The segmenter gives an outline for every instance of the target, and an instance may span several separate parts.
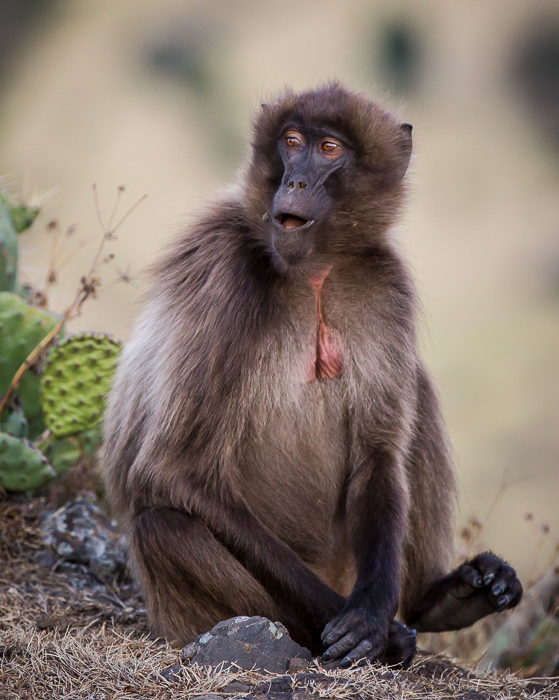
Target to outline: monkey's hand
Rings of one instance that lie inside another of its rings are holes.
[[[515,607],[521,599],[523,590],[522,585],[514,569],[501,559],[490,552],[485,552],[466,562],[445,577],[434,582],[428,590],[423,602],[417,611],[408,617],[408,623],[419,631],[430,631],[434,632],[460,629],[471,625],[480,619],[492,613],[499,612]]]
[[[416,652],[416,640],[417,632],[396,621],[392,622],[387,628],[383,625],[365,608],[348,608],[338,615],[326,626],[322,635],[323,643],[330,646],[323,656],[323,660],[330,661],[343,656],[339,666],[346,668],[356,661],[367,659],[372,661],[377,659],[389,665],[409,665]]]
[[[342,611],[327,624],[321,636],[324,645],[328,647],[322,657],[324,661],[331,661],[343,656],[340,666],[344,668],[349,667],[353,662],[363,658],[375,659],[381,656],[387,647],[388,641],[389,623],[374,615],[367,606],[356,606],[349,603]]]

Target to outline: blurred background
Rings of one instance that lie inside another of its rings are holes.
[[[142,272],[155,258],[165,240],[217,190],[231,181],[246,151],[251,111],[285,85],[303,89],[334,77],[384,103],[414,125],[415,154],[410,174],[411,197],[397,234],[416,275],[423,304],[422,349],[440,389],[461,479],[461,522],[475,514],[484,525],[484,543],[516,564],[527,579],[554,553],[559,525],[559,4],[554,0],[397,1],[393,0],[236,0],[98,0],[94,3],[47,0],[0,0],[0,185],[14,195],[42,204],[41,219],[22,240],[22,279],[41,287],[47,270],[54,219],[65,230],[76,227],[61,256],[58,280],[50,292],[50,307],[61,312],[72,300],[81,275],[88,269],[101,234],[91,186],[96,182],[103,216],[108,220],[119,186],[124,185],[120,214],[145,194],[149,195],[122,225],[111,248],[116,257],[102,269],[103,289],[72,324],[73,329],[105,330],[126,340],[146,282]],[[131,275],[133,284],[113,284]]]

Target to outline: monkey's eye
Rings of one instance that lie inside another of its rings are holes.
[[[298,148],[304,146],[301,138],[298,134],[292,133],[288,133],[285,137],[285,142],[288,148]]]
[[[322,151],[323,151],[329,154],[334,154],[338,155],[341,152],[342,148],[341,144],[336,141],[329,139],[322,141],[321,147]]]

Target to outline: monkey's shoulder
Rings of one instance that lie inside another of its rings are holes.
[[[387,246],[372,248],[365,253],[342,264],[336,274],[325,282],[325,310],[327,314],[330,308],[336,309],[341,323],[352,328],[373,323],[385,326],[395,325],[402,331],[413,331],[416,324],[418,302],[414,281],[406,262],[397,251]],[[377,328],[370,327],[372,332],[377,333]]]
[[[242,291],[243,284],[251,284],[256,277],[259,254],[253,250],[254,246],[250,238],[251,226],[240,203],[234,200],[217,202],[204,213],[184,227],[170,242],[165,252],[153,268],[154,276],[153,286],[174,300],[187,300],[190,295],[200,293],[226,303],[233,290]]]
[[[188,352],[196,347],[211,349],[213,354],[244,341],[248,342],[274,320],[270,278],[274,276],[261,258],[262,250],[256,250],[249,235],[250,225],[239,202],[232,200],[216,203],[211,209],[182,230],[170,243],[164,254],[154,266],[147,319],[159,323],[153,316],[165,316],[166,338],[181,337],[179,346]]]

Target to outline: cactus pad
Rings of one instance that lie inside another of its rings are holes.
[[[32,226],[39,213],[39,210],[35,208],[31,208],[20,205],[10,205],[9,210],[10,216],[14,229],[17,234],[22,233]]]
[[[41,385],[42,403],[45,422],[56,437],[64,437],[89,429],[101,420],[105,406],[105,398],[110,388],[113,375],[121,348],[120,343],[106,334],[85,332],[66,337],[51,351],[43,372]]]
[[[39,209],[34,209],[24,206],[12,204],[4,194],[0,191],[0,291],[20,292],[20,288],[17,280],[18,272],[18,249],[17,234],[22,232],[31,226],[39,213]]]
[[[44,453],[57,475],[67,472],[71,467],[79,461],[82,456],[94,454],[102,441],[102,429],[100,423],[88,430],[68,437],[58,438],[51,436],[40,442],[37,446]]]
[[[21,408],[16,408],[11,412],[1,428],[2,431],[18,438],[28,438],[29,424]]]
[[[24,438],[17,438],[6,433],[0,433],[0,485],[8,491],[25,491],[37,488],[43,485],[55,476],[55,473],[42,452],[30,442]]]
[[[8,203],[0,199],[0,291],[14,291],[17,285],[18,244],[17,239],[17,233],[14,227],[10,214]]]
[[[58,319],[55,315],[29,305],[18,295],[7,292],[0,292],[0,395],[5,394],[15,374],[30,353],[57,324]],[[34,437],[44,430],[39,392],[40,380],[31,370],[25,373],[16,392],[30,425],[30,436]],[[5,414],[2,419],[7,419]]]

